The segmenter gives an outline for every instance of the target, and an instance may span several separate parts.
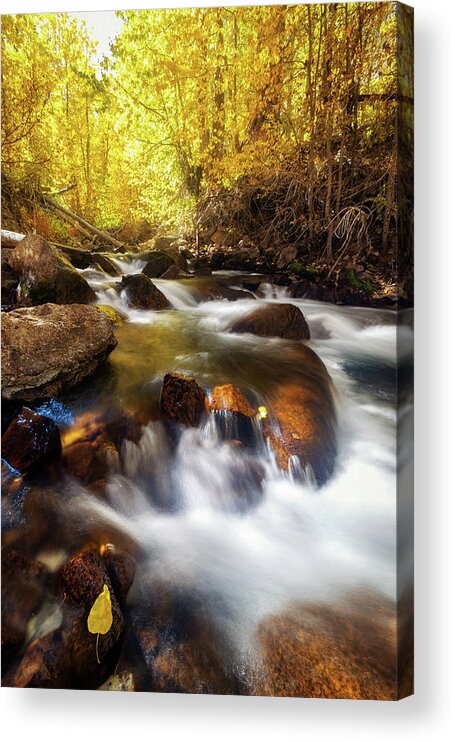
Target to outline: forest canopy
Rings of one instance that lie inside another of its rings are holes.
[[[332,258],[334,240],[342,244],[347,234],[391,252],[397,227],[397,111],[402,105],[411,117],[412,81],[397,69],[398,24],[407,22],[403,7],[394,3],[362,3],[206,8],[118,12],[122,28],[112,43],[110,55],[98,60],[95,42],[85,24],[69,14],[3,16],[2,21],[2,145],[3,173],[14,182],[31,184],[50,194],[73,185],[64,196],[64,203],[102,229],[145,220],[161,228],[183,231],[236,219],[247,234],[262,225],[261,240],[314,245],[319,257]],[[14,227],[15,217],[4,206],[4,220]],[[69,227],[61,222],[52,226],[64,235]],[[34,211],[35,229],[44,217]]]

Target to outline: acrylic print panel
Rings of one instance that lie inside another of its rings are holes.
[[[413,12],[401,3],[352,3],[14,15],[2,17],[2,681],[5,686],[393,700],[413,693],[412,496],[412,404]]]

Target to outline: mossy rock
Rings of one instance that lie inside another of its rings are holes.
[[[109,305],[96,305],[97,309],[104,313],[110,321],[113,327],[116,328],[120,326],[127,318],[127,316],[118,310],[113,307]]]

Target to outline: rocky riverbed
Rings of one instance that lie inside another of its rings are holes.
[[[337,306],[307,297],[311,290],[280,276],[196,267],[183,246],[161,245],[129,255],[101,254],[58,248],[35,235],[6,248],[6,285],[2,284],[3,424],[2,435],[2,612],[3,684],[21,687],[51,687],[344,697],[395,698],[398,692],[395,671],[397,649],[395,555],[396,314],[386,310]],[[111,601],[112,624],[105,634],[89,632],[86,619],[106,585]]]

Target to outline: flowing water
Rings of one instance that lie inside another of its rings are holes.
[[[163,585],[174,594],[195,600],[217,637],[227,662],[242,668],[254,662],[255,633],[262,620],[294,603],[336,604],[357,591],[396,601],[396,317],[392,311],[346,307],[286,298],[286,289],[262,283],[255,303],[291,301],[302,309],[311,330],[310,346],[324,362],[333,381],[338,419],[338,450],[334,474],[318,489],[310,476],[281,471],[262,436],[260,417],[254,418],[247,446],[233,446],[228,439],[237,437],[235,429],[224,433],[232,420],[220,427],[219,413],[210,415],[201,427],[182,430],[176,440],[170,441],[159,415],[159,394],[164,373],[177,372],[194,376],[207,391],[217,384],[232,383],[241,389],[252,406],[260,407],[269,386],[296,373],[293,341],[228,333],[231,321],[252,309],[252,300],[204,301],[204,287],[214,278],[174,281],[154,280],[173,307],[161,312],[133,310],[113,286],[117,281],[91,269],[83,272],[97,293],[98,303],[111,305],[125,313],[128,319],[115,331],[119,342],[106,368],[81,388],[43,406],[43,411],[54,417],[66,433],[88,412],[115,405],[130,412],[144,422],[140,441],[124,441],[119,461],[113,462],[105,498],[98,499],[74,483],[67,483],[73,494],[69,501],[67,518],[119,533],[136,545],[140,563],[130,601],[147,605],[147,595]],[[137,261],[117,260],[122,273],[137,272],[142,267]],[[402,329],[406,360],[412,351],[410,330]],[[236,276],[223,274],[215,278],[236,285]]]

